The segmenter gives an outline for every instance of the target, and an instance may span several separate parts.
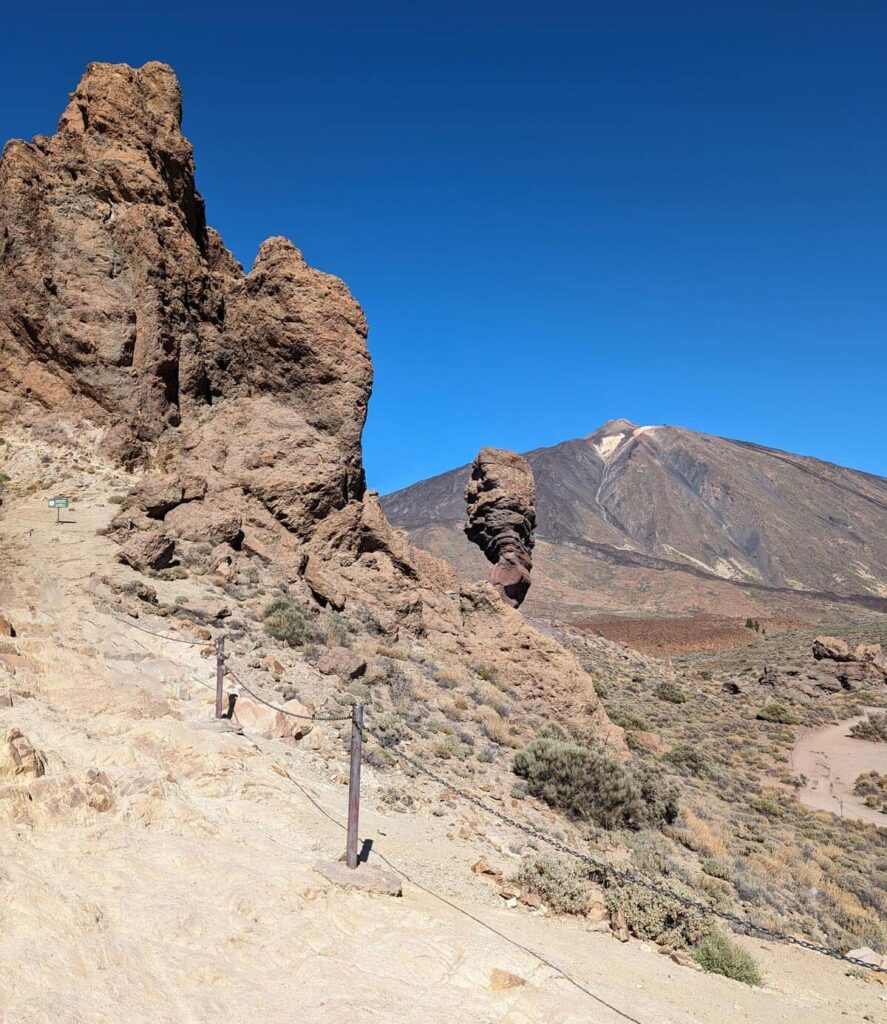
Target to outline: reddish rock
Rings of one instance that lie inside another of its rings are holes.
[[[490,581],[503,599],[513,607],[519,607],[529,590],[535,522],[535,488],[532,470],[525,459],[513,452],[483,447],[474,461],[470,479],[465,489],[468,517],[465,532],[469,540],[477,544],[494,567],[491,571]]]
[[[321,655],[316,663],[316,667],[322,674],[339,676],[345,679],[356,679],[365,673],[367,666],[366,660],[345,647],[337,646],[325,650]]]
[[[175,545],[173,541],[158,531],[140,531],[132,533],[121,547],[118,554],[119,560],[137,570],[152,569],[157,570],[170,565],[175,551]]]
[[[242,521],[239,515],[230,511],[223,503],[218,505],[211,501],[197,501],[184,504],[180,504],[166,515],[164,521],[166,528],[172,536],[188,541],[209,543],[215,546],[222,543],[234,545],[242,535]]]
[[[15,637],[16,633],[15,629],[9,619],[2,615],[0,615],[0,636]]]
[[[830,636],[819,636],[814,639],[812,649],[813,657],[817,660],[830,660],[844,662],[853,661],[853,656],[850,652],[847,644],[844,640]]]

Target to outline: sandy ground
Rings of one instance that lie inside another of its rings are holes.
[[[479,811],[437,801],[438,813],[396,814],[379,801],[380,788],[395,781],[366,768],[362,834],[408,878],[402,899],[345,892],[330,885],[311,869],[316,860],[340,855],[345,808],[344,757],[326,760],[311,749],[210,728],[212,664],[196,649],[132,631],[95,607],[86,587],[95,572],[130,575],[113,561],[113,546],[95,532],[116,510],[105,500],[119,482],[110,473],[103,487],[73,475],[0,510],[0,606],[19,630],[0,650],[15,687],[32,693],[0,709],[0,729],[19,727],[47,757],[46,779],[0,789],[0,1018],[4,1024],[183,1024],[317,1022],[556,1024],[721,1024],[725,1021],[806,1024],[866,1020],[887,1022],[887,987],[846,977],[846,965],[794,949],[741,938],[760,962],[767,983],[760,990],[677,966],[644,943],[622,944],[586,925],[504,905],[493,888],[468,871],[480,854],[508,862],[506,826],[481,820]],[[44,503],[52,492],[86,486],[90,492],[58,528]],[[88,802],[98,770],[114,795],[110,806]],[[514,974],[513,988],[496,989],[496,970]],[[164,622],[147,618],[141,624],[163,630]]]
[[[832,726],[800,730],[792,755],[792,766],[796,774],[805,776],[807,782],[799,792],[799,800],[810,808],[829,811],[843,817],[887,826],[887,815],[867,806],[852,793],[855,779],[862,773],[873,770],[883,773],[887,772],[887,744],[860,740],[850,736],[849,729],[866,715],[861,715]],[[883,709],[873,707],[872,711],[880,713]]]

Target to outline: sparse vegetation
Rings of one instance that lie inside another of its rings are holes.
[[[546,855],[541,855],[523,863],[518,871],[509,879],[512,883],[529,893],[537,894],[551,910],[562,914],[583,914],[587,911],[589,903],[588,873],[577,864],[567,864]]]
[[[850,729],[850,735],[856,738],[876,742],[887,742],[887,714],[882,713],[878,714],[871,714],[861,721],[854,724]]]
[[[873,770],[857,776],[854,786],[854,793],[862,798],[866,806],[887,813],[887,774],[881,774]]]
[[[718,931],[714,931],[700,943],[699,947],[692,952],[692,956],[707,972],[714,973],[754,986],[762,985],[762,979],[758,968],[752,956],[729,937]]]
[[[654,692],[656,697],[664,701],[675,704],[684,704],[688,699],[686,692],[677,684],[670,681],[666,681],[659,685]]]
[[[759,710],[756,716],[758,720],[776,724],[791,725],[798,724],[799,720],[798,716],[795,710],[787,705],[779,702],[772,702],[767,704]]]
[[[265,608],[262,616],[264,629],[267,634],[293,648],[302,646],[312,639],[312,631],[310,623],[299,606],[288,595],[274,598]]]
[[[699,911],[631,882],[618,882],[607,888],[606,903],[612,914],[621,911],[630,932],[639,938],[679,948],[693,947],[709,936],[712,927],[707,918]]]
[[[605,828],[637,828],[675,820],[677,813],[677,795],[673,787],[665,784],[652,771],[633,768],[618,761],[602,750],[587,743],[571,739],[559,727],[550,725],[543,728],[531,742],[515,755],[514,772],[527,780],[529,793],[575,818],[591,821]]]

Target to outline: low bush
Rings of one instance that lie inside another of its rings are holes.
[[[670,681],[666,681],[659,685],[654,692],[656,697],[661,700],[675,704],[683,704],[688,700],[688,696],[682,688],[675,683]]]
[[[527,892],[536,894],[555,912],[565,914],[583,914],[588,910],[589,900],[588,873],[577,865],[563,863],[549,856],[543,855],[524,862],[510,881]]]
[[[752,956],[734,941],[722,933],[714,931],[690,954],[705,971],[718,974],[756,987],[762,984],[762,979],[758,968]]]
[[[263,613],[263,627],[267,634],[293,648],[299,647],[311,641],[313,637],[313,631],[310,623],[299,606],[291,598],[284,596],[273,599],[266,607]]]
[[[887,774],[881,774],[873,770],[857,776],[854,786],[854,793],[858,796],[862,797],[866,806],[887,813]]]
[[[876,742],[887,742],[887,713],[871,714],[851,727],[849,734],[855,738]]]
[[[778,702],[773,702],[766,705],[757,712],[756,719],[775,724],[793,725],[798,724],[799,719],[794,709],[788,706]]]
[[[678,812],[676,790],[664,784],[652,771],[623,764],[599,748],[570,739],[559,727],[549,725],[540,730],[536,737],[516,754],[513,767],[516,774],[526,779],[529,793],[575,818],[591,821],[605,828],[637,828],[674,820]]]
[[[635,883],[620,882],[609,885],[606,894],[606,904],[612,913],[621,911],[630,932],[638,938],[678,948],[694,947],[710,935],[712,926],[701,912]]]
[[[663,755],[663,759],[682,774],[699,777],[703,777],[708,774],[709,768],[708,760],[697,748],[688,744],[679,744]]]

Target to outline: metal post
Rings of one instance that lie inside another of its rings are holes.
[[[216,684],[215,707],[215,717],[220,720],[223,716],[224,678],[224,662],[225,658],[224,649],[224,636],[219,636],[216,641]]]
[[[347,868],[356,869],[358,865],[358,832],[362,751],[363,705],[354,705],[352,711],[351,751],[349,789],[346,858]]]

